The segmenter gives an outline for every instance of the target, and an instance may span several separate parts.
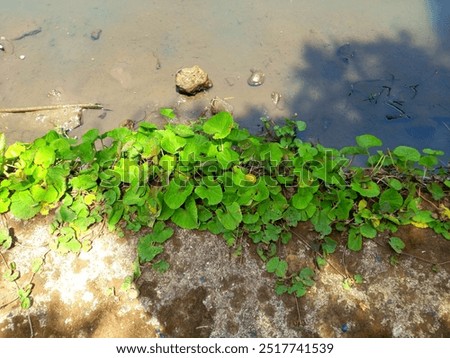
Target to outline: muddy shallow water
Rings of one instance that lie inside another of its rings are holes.
[[[264,116],[276,119],[295,116],[306,121],[309,128],[302,137],[329,146],[353,145],[355,134],[372,133],[382,138],[385,146],[410,145],[421,148],[432,147],[450,153],[450,75],[449,6],[440,1],[409,0],[366,2],[347,0],[337,3],[326,1],[173,1],[169,2],[136,0],[123,5],[121,1],[82,0],[77,2],[59,1],[34,2],[1,0],[0,34],[6,51],[0,51],[0,108],[56,104],[100,102],[108,111],[84,111],[82,126],[71,133],[77,135],[93,127],[108,131],[126,119],[162,122],[158,112],[160,107],[174,107],[181,118],[197,118],[215,95],[226,99],[233,106],[236,119],[255,132],[259,130],[259,118]],[[179,68],[199,64],[209,75],[215,85],[208,91],[189,98],[175,92],[174,75]],[[7,132],[9,140],[31,140],[48,129],[36,115],[1,115],[0,130]],[[265,73],[265,84],[254,88],[246,84],[253,68]],[[282,97],[276,105],[272,100],[274,91]]]

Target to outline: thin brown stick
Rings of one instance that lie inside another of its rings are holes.
[[[400,255],[403,255],[411,257],[416,259],[420,261],[434,265],[443,265],[449,263],[450,261],[446,261],[442,262],[441,263],[428,260],[424,258],[407,253],[403,252],[401,252]]]
[[[52,110],[56,110],[70,108],[93,109],[104,109],[103,105],[96,103],[88,103],[86,104],[61,104],[57,105],[39,106],[30,107],[14,108],[0,108],[0,113],[23,113],[41,111]]]
[[[342,260],[343,266],[345,270],[345,272],[347,276],[347,278],[351,276],[350,275],[347,269],[346,262],[345,264],[345,259],[346,251],[347,253],[345,246],[342,253]]]
[[[298,316],[298,321],[300,326],[301,319],[301,316],[298,302],[298,298],[299,297],[295,296],[296,307]]]
[[[15,298],[12,300],[0,306],[0,310],[4,308],[13,303],[19,299],[17,296],[16,298]]]

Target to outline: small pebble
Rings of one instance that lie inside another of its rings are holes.
[[[167,337],[160,329],[156,329],[155,333],[156,333],[159,338],[167,338]]]
[[[139,291],[137,288],[130,288],[128,291],[128,297],[131,299],[137,299],[135,298],[139,297],[140,292]]]
[[[20,54],[19,59],[24,60],[25,59],[25,55],[21,55]]]
[[[256,87],[257,86],[259,86],[263,84],[265,80],[265,75],[262,71],[258,70],[251,69],[251,74],[247,81],[248,85]]]
[[[345,333],[347,332],[349,328],[347,323],[344,323],[343,325],[342,323],[341,330],[344,334]]]
[[[102,30],[100,29],[96,29],[91,32],[90,36],[93,41],[99,40],[100,36],[101,36]]]

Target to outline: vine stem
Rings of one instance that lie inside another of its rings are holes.
[[[399,255],[402,255],[410,257],[426,263],[439,266],[444,265],[450,263],[450,260],[445,261],[441,262],[435,262],[424,258],[407,253],[403,252],[400,252]],[[384,248],[388,248],[388,247],[380,243],[375,240],[373,240],[377,245]]]
[[[3,254],[3,253],[0,252],[0,255],[2,259],[4,264],[6,267],[7,268],[9,268],[8,264]],[[16,284],[17,286],[17,283]]]
[[[326,259],[324,255],[323,255],[319,252],[313,249],[311,245],[305,241],[306,240],[297,233],[291,230],[289,231],[296,236],[300,241],[314,252],[315,252],[323,259],[339,274],[345,279],[351,277],[343,273],[338,269],[330,262]]]
[[[300,325],[301,320],[301,316],[298,302],[298,298],[299,297],[295,296],[296,310],[297,308],[298,321]]]
[[[432,202],[425,197],[424,197],[420,191],[420,189],[418,194],[420,198],[426,201],[434,207],[435,209],[440,210],[440,208],[438,207]]]
[[[30,338],[33,338],[34,336],[34,332],[32,324],[31,319],[29,312],[26,312],[30,329]],[[3,254],[3,253],[0,252],[0,255],[5,266],[8,268],[8,264]],[[19,299],[18,298],[17,296],[16,299],[12,300],[12,301],[7,303],[0,307],[1,308],[5,307]],[[16,286],[18,291],[19,289],[20,291],[20,287],[16,281],[14,279],[14,283]]]

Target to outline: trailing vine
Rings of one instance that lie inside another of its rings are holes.
[[[311,221],[321,244],[315,261],[320,268],[327,264],[327,257],[336,250],[337,242],[329,236],[333,230],[345,233],[349,250],[361,251],[365,240],[374,239],[380,231],[391,233],[388,243],[399,254],[404,248],[404,242],[394,235],[399,226],[411,224],[423,228],[429,227],[450,241],[450,213],[448,201],[450,186],[447,167],[438,164],[442,151],[425,149],[421,152],[411,147],[401,146],[385,151],[373,149],[382,145],[381,140],[368,134],[356,137],[356,145],[337,150],[301,140],[299,134],[307,128],[305,122],[286,119],[282,127],[264,120],[265,136],[256,136],[239,127],[230,114],[222,112],[208,119],[201,119],[189,125],[168,123],[162,130],[147,122],[140,122],[137,130],[120,127],[100,135],[97,129],[87,131],[79,141],[52,131],[30,143],[18,142],[6,147],[4,135],[0,134],[0,213],[9,212],[18,219],[27,220],[39,214],[55,213],[51,229],[54,239],[49,248],[65,253],[91,249],[91,239],[86,233],[94,224],[104,222],[108,229],[123,235],[125,229],[138,232],[145,226],[153,230],[139,239],[135,275],[126,283],[140,275],[140,266],[151,263],[156,270],[166,271],[170,264],[157,258],[164,250],[164,244],[174,233],[173,225],[186,229],[204,230],[223,237],[228,245],[238,250],[243,239],[254,244],[268,271],[277,277],[276,292],[303,296],[314,283],[315,269],[307,266],[295,274],[287,276],[288,263],[279,254],[279,246],[298,239],[291,230],[301,222]],[[0,243],[6,251],[11,245],[10,238],[5,231],[0,237]],[[353,166],[355,156],[366,156],[368,167]],[[422,204],[429,200],[436,210],[428,210]],[[161,113],[171,118],[171,112],[165,109]],[[15,270],[10,266],[10,277]],[[355,282],[362,281],[356,274]]]

